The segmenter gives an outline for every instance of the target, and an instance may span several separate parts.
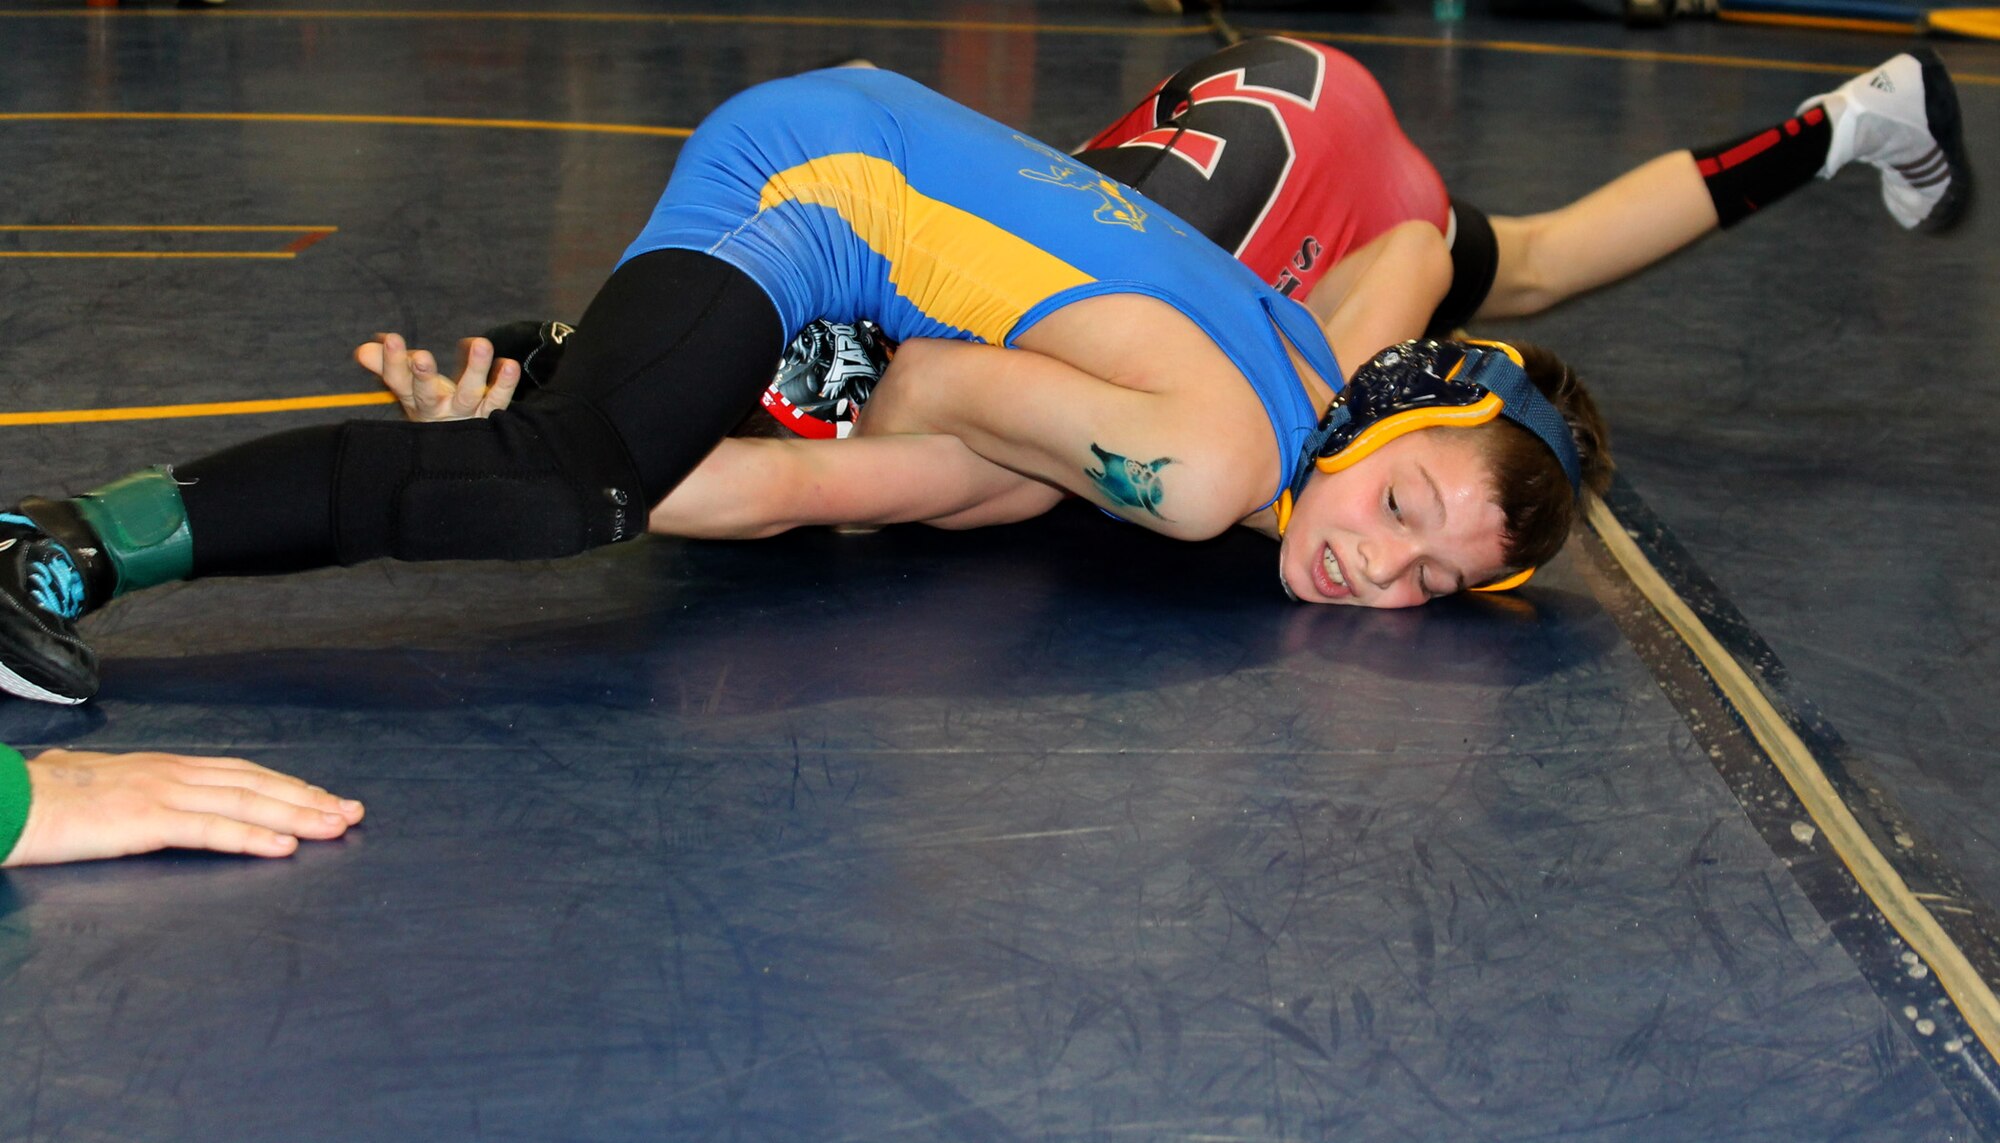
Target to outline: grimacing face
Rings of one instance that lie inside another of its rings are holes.
[[[1279,550],[1279,575],[1288,593],[1299,601],[1387,608],[1408,607],[1509,574],[1503,558],[1505,517],[1492,495],[1490,468],[1468,433],[1433,427],[1410,433],[1389,442],[1339,473],[1314,472],[1299,496]]]

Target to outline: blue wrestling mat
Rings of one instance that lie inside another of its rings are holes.
[[[560,563],[373,564],[294,577],[202,581],[123,599],[86,625],[105,659],[102,698],[75,710],[0,704],[0,739],[23,746],[240,754],[368,803],[349,836],[271,863],[190,853],[0,873],[0,1140],[724,1140],[829,1141],[2000,1140],[2000,923],[2000,585],[1999,406],[1974,364],[2000,357],[1992,214],[1940,239],[1900,231],[1859,172],[1810,189],[1642,275],[1538,317],[1476,330],[1557,347],[1588,377],[1612,425],[1622,478],[1563,554],[1522,592],[1388,613],[1287,604],[1260,537],[1179,545],[1074,506],[1007,529],[795,533],[749,544],[645,540]],[[388,415],[347,352],[382,328],[432,346],[513,318],[576,318],[649,211],[690,127],[744,85],[859,55],[1043,138],[1077,142],[1218,41],[1206,20],[1158,21],[1119,1],[818,2],[284,5],[237,0],[219,11],[14,4],[0,13],[10,64],[0,76],[0,465],[8,490],[77,491],[132,468],[335,417]],[[1366,62],[1453,191],[1500,215],[1548,210],[1665,151],[1737,136],[1895,50],[1844,31],[1689,21],[1645,35],[1600,23],[1432,22],[1427,13],[1264,12],[1233,23],[1317,35]],[[1950,42],[1975,167],[1995,186],[2000,48]]]

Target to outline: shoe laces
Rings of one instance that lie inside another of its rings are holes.
[[[76,620],[82,613],[86,596],[83,578],[68,553],[58,546],[50,543],[28,561],[27,581],[29,596],[38,607],[65,620]]]

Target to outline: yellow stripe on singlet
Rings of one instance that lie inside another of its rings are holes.
[[[792,201],[826,206],[840,216],[864,243],[890,263],[890,283],[923,314],[999,345],[1029,309],[1056,293],[1095,280],[1071,264],[990,221],[912,189],[902,171],[885,159],[862,153],[843,153],[814,158],[772,176],[761,190],[760,211]]]

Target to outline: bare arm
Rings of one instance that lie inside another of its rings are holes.
[[[1386,347],[1420,336],[1451,283],[1451,257],[1441,234],[1428,222],[1412,221],[1393,227],[1342,260],[1314,289],[1306,303],[1324,327],[1337,359],[1347,369],[1352,369]]]
[[[687,478],[651,510],[648,527],[655,534],[711,539],[750,539],[773,535],[800,526],[832,524],[878,525],[919,521],[956,529],[1008,522],[1039,515],[1060,499],[1060,492],[1021,477],[974,454],[957,438],[939,435],[901,434],[825,440],[731,438],[722,442]]]
[[[1126,519],[1175,538],[1202,539],[1225,530],[1266,499],[1279,474],[1274,441],[1258,398],[1229,359],[1188,320],[1153,298],[1114,296],[1081,301],[1043,320],[1015,350],[952,341],[911,341],[899,349],[898,364],[911,366],[922,382],[876,392],[867,415],[909,430],[950,434],[979,455],[1020,474],[1066,489]]]
[[[1183,540],[1206,538],[1243,519],[1268,500],[1286,458],[1277,457],[1266,414],[1240,370],[1190,320],[1155,299],[1116,295],[1080,301],[1053,314],[1022,336],[1019,351],[957,342],[910,342],[899,352],[899,364],[914,364],[922,383],[877,393],[869,412],[910,430],[951,434],[984,458],[1045,482],[1064,487],[1135,523]],[[1452,266],[1441,234],[1429,223],[1411,222],[1393,228],[1344,261],[1314,292],[1311,305],[1339,360],[1355,365],[1390,345],[1420,335],[1450,285]]]

